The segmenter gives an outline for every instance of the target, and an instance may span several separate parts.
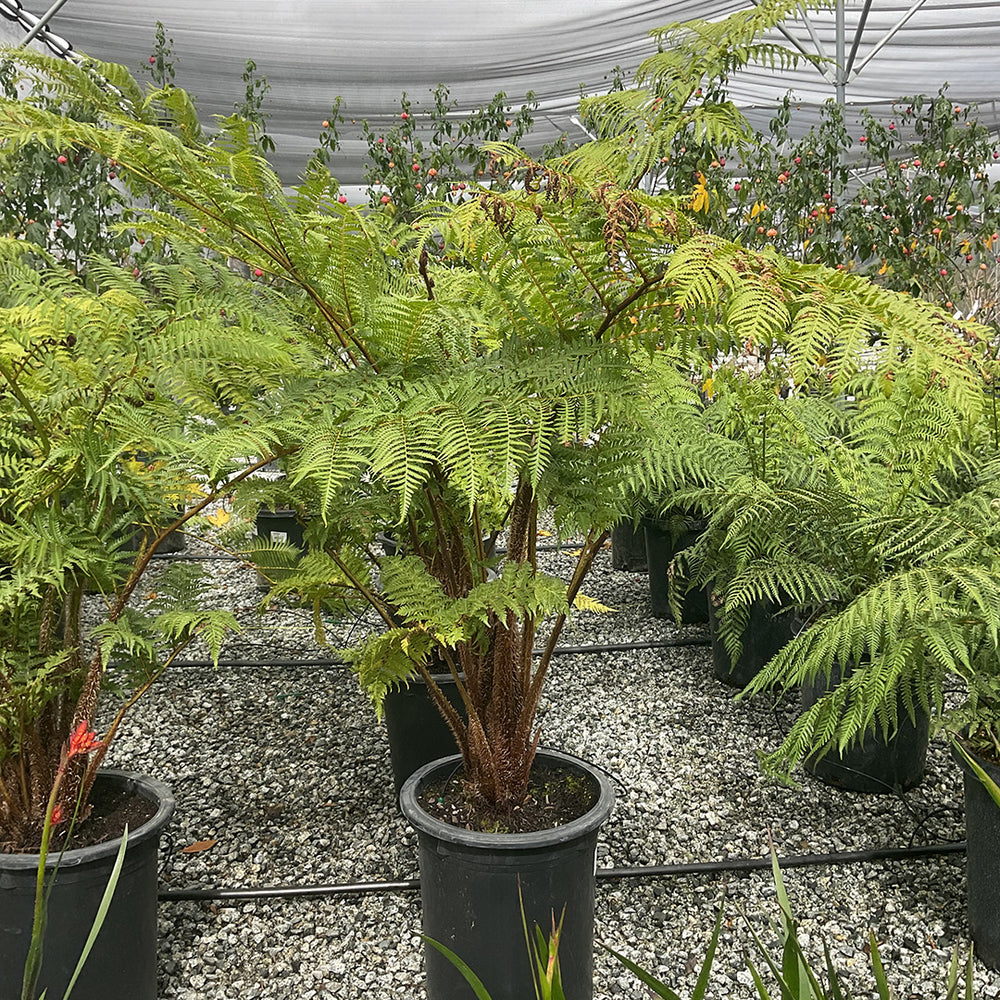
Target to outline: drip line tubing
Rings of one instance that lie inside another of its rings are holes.
[[[682,648],[710,645],[710,639],[701,637],[572,646],[558,646],[554,648],[553,655],[571,655],[604,652],[618,652],[665,648]],[[220,667],[284,666],[342,666],[347,665],[346,661],[336,658],[277,658],[268,660],[256,659],[221,659],[217,662]],[[195,660],[175,660],[171,665],[176,668],[195,668],[210,667],[216,665],[210,660]],[[535,655],[540,655],[542,650],[535,650]]]
[[[411,880],[298,886],[234,887],[211,886],[161,890],[158,894],[159,901],[251,900],[271,898],[364,895],[419,891],[419,880]],[[856,851],[784,856],[777,859],[782,869],[916,858],[963,853],[966,848],[965,840],[914,847],[878,848]],[[731,858],[716,861],[618,868],[597,868],[596,875],[598,880],[658,878],[702,874],[730,874],[772,869],[771,857],[756,858]]]
[[[190,554],[183,552],[165,553],[157,552],[153,554],[152,558],[162,560],[193,561],[209,561],[213,560],[228,561],[240,561],[237,557],[227,554]],[[577,543],[568,542],[561,544],[556,543],[540,545],[536,545],[536,552],[570,552],[580,547]],[[507,550],[498,548],[494,551],[493,555],[505,555]]]
[[[190,554],[185,552],[167,553],[155,552],[151,558],[154,560],[173,561],[231,561],[235,562],[240,561],[235,556],[225,553],[199,554]]]

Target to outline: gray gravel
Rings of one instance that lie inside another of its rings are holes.
[[[395,808],[386,740],[354,678],[342,667],[260,665],[174,668],[128,717],[108,763],[156,775],[173,787],[179,807],[161,849],[163,887],[300,885],[404,880],[417,877],[416,839]],[[712,677],[708,648],[694,647],[557,657],[541,714],[545,743],[585,757],[614,775],[619,799],[599,845],[599,865],[613,867],[767,856],[769,831],[780,854],[820,853],[961,839],[961,780],[944,744],[932,744],[925,782],[905,797],[848,795],[801,775],[801,788],[776,787],[760,777],[755,753],[773,747],[792,717],[788,706],[740,703]],[[206,903],[163,902],[160,907],[161,1000],[359,998],[420,1000],[422,991],[419,899],[415,892]],[[964,856],[786,870],[785,878],[807,952],[820,967],[824,941],[857,997],[876,996],[868,968],[867,937],[874,930],[894,988],[903,1000],[942,997],[952,947],[966,945]],[[768,942],[777,909],[770,873],[598,882],[597,933],[601,940],[635,959],[686,997],[690,992],[724,891],[725,925],[709,998],[755,997],[742,952],[752,945],[741,913]],[[265,659],[329,656],[315,642],[309,617],[287,606],[258,614],[253,574],[235,563],[208,563],[219,602],[238,611],[247,628],[227,647],[223,657]],[[562,636],[563,645],[706,635],[649,617],[646,576],[614,571],[605,552],[584,591],[617,609],[612,615],[578,614]],[[632,975],[603,952],[597,956],[596,999],[648,997]],[[976,965],[976,998],[1000,997],[1000,974]],[[332,645],[348,642],[365,624],[349,617],[327,623]],[[557,553],[545,558],[551,572],[565,572],[570,558]],[[216,845],[198,853],[182,853],[182,847],[209,839]]]

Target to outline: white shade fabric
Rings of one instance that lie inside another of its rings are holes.
[[[748,4],[741,0],[427,0],[143,0],[68,0],[50,27],[80,51],[139,70],[153,51],[155,24],[161,20],[173,42],[176,82],[194,94],[203,116],[229,113],[242,95],[244,62],[251,57],[270,84],[265,106],[277,151],[272,158],[287,182],[295,181],[336,96],[344,97],[345,149],[330,167],[343,183],[360,183],[365,151],[350,118],[384,129],[398,112],[401,91],[426,107],[435,84],[446,83],[462,108],[471,109],[502,89],[518,107],[529,89],[539,97],[535,141],[549,141],[564,131],[583,137],[571,120],[581,90],[598,92],[616,64],[630,73],[653,49],[648,30],[675,20],[697,17],[716,18]],[[856,59],[857,66],[909,9],[919,7],[845,91],[848,103],[873,106],[907,94],[935,93],[944,82],[956,104],[979,103],[983,117],[994,126],[1000,123],[996,100],[1000,75],[1000,4],[951,0],[872,0]],[[833,95],[833,86],[814,69],[807,66],[781,77],[768,70],[749,71],[732,82],[731,93],[743,107],[761,109],[750,117],[764,126],[776,101],[790,86],[805,105],[817,105]],[[810,14],[814,34],[828,55],[835,54],[834,13],[826,10]],[[864,5],[863,0],[845,0],[846,47],[849,53]],[[801,23],[788,28],[813,52],[816,41]],[[21,0],[34,15],[43,13],[45,2]]]

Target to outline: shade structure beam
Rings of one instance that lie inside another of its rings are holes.
[[[893,26],[883,36],[868,53],[851,75],[847,82],[852,82],[864,69],[881,50],[925,4],[927,0],[916,0]]]

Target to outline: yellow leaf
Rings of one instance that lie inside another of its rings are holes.
[[[710,375],[704,382],[702,388],[703,391],[706,395],[711,396],[713,391],[714,381]]]
[[[698,182],[695,186],[689,206],[694,212],[707,212],[710,204],[710,198],[706,183],[706,177],[700,172],[697,173]]]
[[[887,260],[883,259],[881,267],[877,273],[880,275],[886,274],[888,270],[888,265]]]
[[[600,613],[609,613],[614,611],[614,609],[605,605],[600,602],[581,593],[578,593],[573,602],[576,609]]]
[[[231,518],[231,514],[224,509],[220,509],[212,514],[205,515],[205,520],[216,527],[221,527],[228,523]]]
[[[767,204],[758,200],[752,207],[750,211],[750,219],[755,219],[763,212],[768,210]]]

